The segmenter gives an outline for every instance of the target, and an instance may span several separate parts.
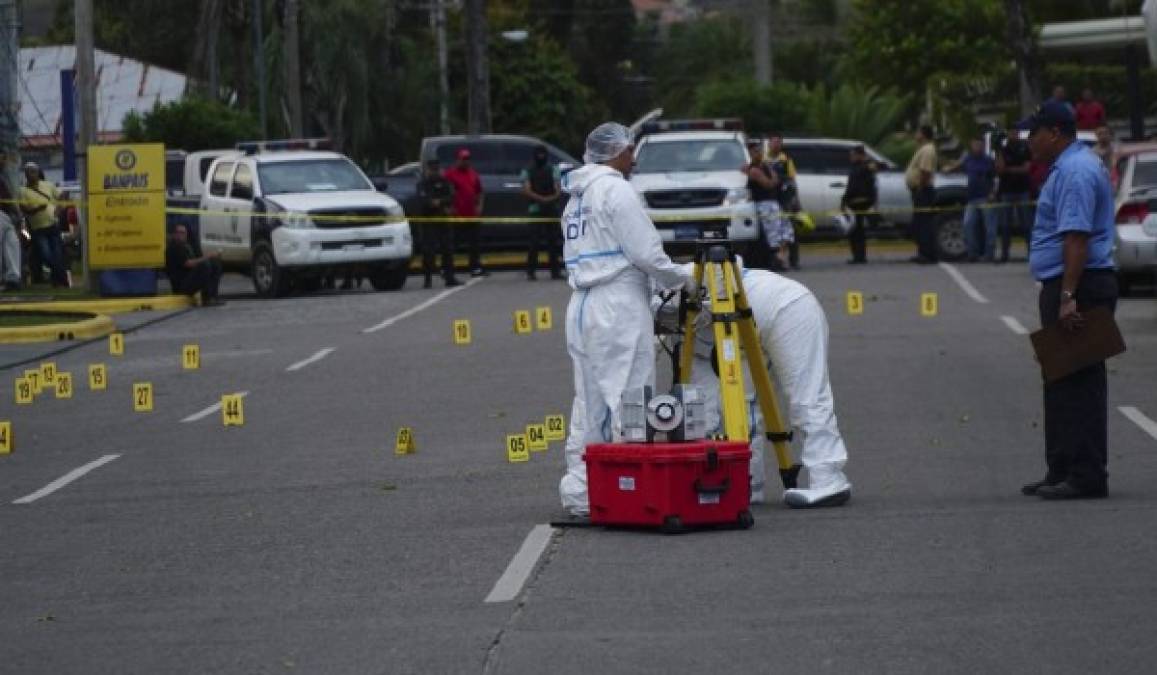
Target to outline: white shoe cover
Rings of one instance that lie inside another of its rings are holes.
[[[850,499],[852,486],[840,469],[830,465],[817,465],[808,469],[809,475],[809,484],[816,487],[788,489],[784,494],[784,503],[793,508],[806,508],[818,506],[836,506],[844,504]]]

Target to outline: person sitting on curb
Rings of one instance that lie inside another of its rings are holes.
[[[188,241],[188,233],[185,225],[176,225],[166,247],[166,270],[173,292],[190,296],[200,291],[203,306],[219,306],[225,304],[218,296],[218,287],[222,272],[219,252],[195,258],[194,252]]]

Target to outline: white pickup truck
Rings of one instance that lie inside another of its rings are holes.
[[[738,242],[755,242],[759,235],[754,207],[742,167],[750,161],[742,132],[737,130],[707,129],[690,131],[669,131],[644,135],[637,143],[635,155],[636,163],[630,182],[643,199],[647,210],[666,244],[701,238],[703,230],[726,226],[728,239]]]
[[[263,297],[279,297],[293,290],[309,291],[318,288],[325,275],[353,267],[366,275],[376,290],[397,290],[404,286],[412,253],[412,234],[401,207],[393,198],[376,190],[364,173],[348,158],[335,152],[306,150],[271,151],[262,144],[243,144],[241,151],[220,156],[210,165],[206,187],[200,201],[200,247],[205,253],[220,252],[224,265],[251,275],[257,293]]]

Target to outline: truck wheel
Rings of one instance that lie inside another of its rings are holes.
[[[369,278],[374,289],[378,291],[394,291],[401,290],[405,285],[409,271],[407,262],[404,262],[394,267],[384,266],[373,268]]]
[[[277,263],[271,245],[267,242],[260,242],[254,248],[252,260],[252,274],[254,286],[258,295],[265,298],[274,298],[286,295],[290,287],[290,277]]]
[[[964,258],[967,252],[964,237],[963,212],[954,210],[938,215],[935,226],[935,243],[937,251],[937,255],[940,260],[959,260]]]

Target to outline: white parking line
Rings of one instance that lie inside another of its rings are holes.
[[[519,550],[485,599],[485,603],[496,603],[507,602],[517,597],[536,566],[539,559],[547,548],[554,533],[555,529],[545,524],[538,524],[530,531]]]
[[[955,266],[941,261],[938,265],[958,284],[965,294],[975,301],[981,304],[986,304],[990,301],[980,293]]]
[[[182,423],[186,423],[195,422],[200,420],[219,411],[222,405],[220,400],[212,405],[181,420]],[[241,397],[247,396],[250,392],[248,391],[236,392]]]
[[[1134,423],[1155,440],[1157,440],[1157,422],[1148,417],[1137,408],[1133,406],[1119,406],[1118,409],[1122,414]]]
[[[325,348],[320,350],[308,358],[290,365],[286,368],[287,372],[294,372],[323,359],[335,351],[335,348]]]
[[[119,458],[120,454],[110,454],[80,467],[57,479],[40,489],[30,494],[13,501],[12,504],[29,504],[51,494],[77,480],[92,471]]]
[[[1006,315],[1000,317],[1004,323],[1014,334],[1021,335],[1028,335],[1029,333],[1028,329],[1024,326],[1014,317]]]
[[[483,277],[477,277],[470,280],[463,285],[445,290],[431,298],[407,310],[385,320],[380,323],[362,330],[367,334],[377,332],[413,315],[418,313],[443,300],[453,294],[470,287],[478,282],[482,281]]]

